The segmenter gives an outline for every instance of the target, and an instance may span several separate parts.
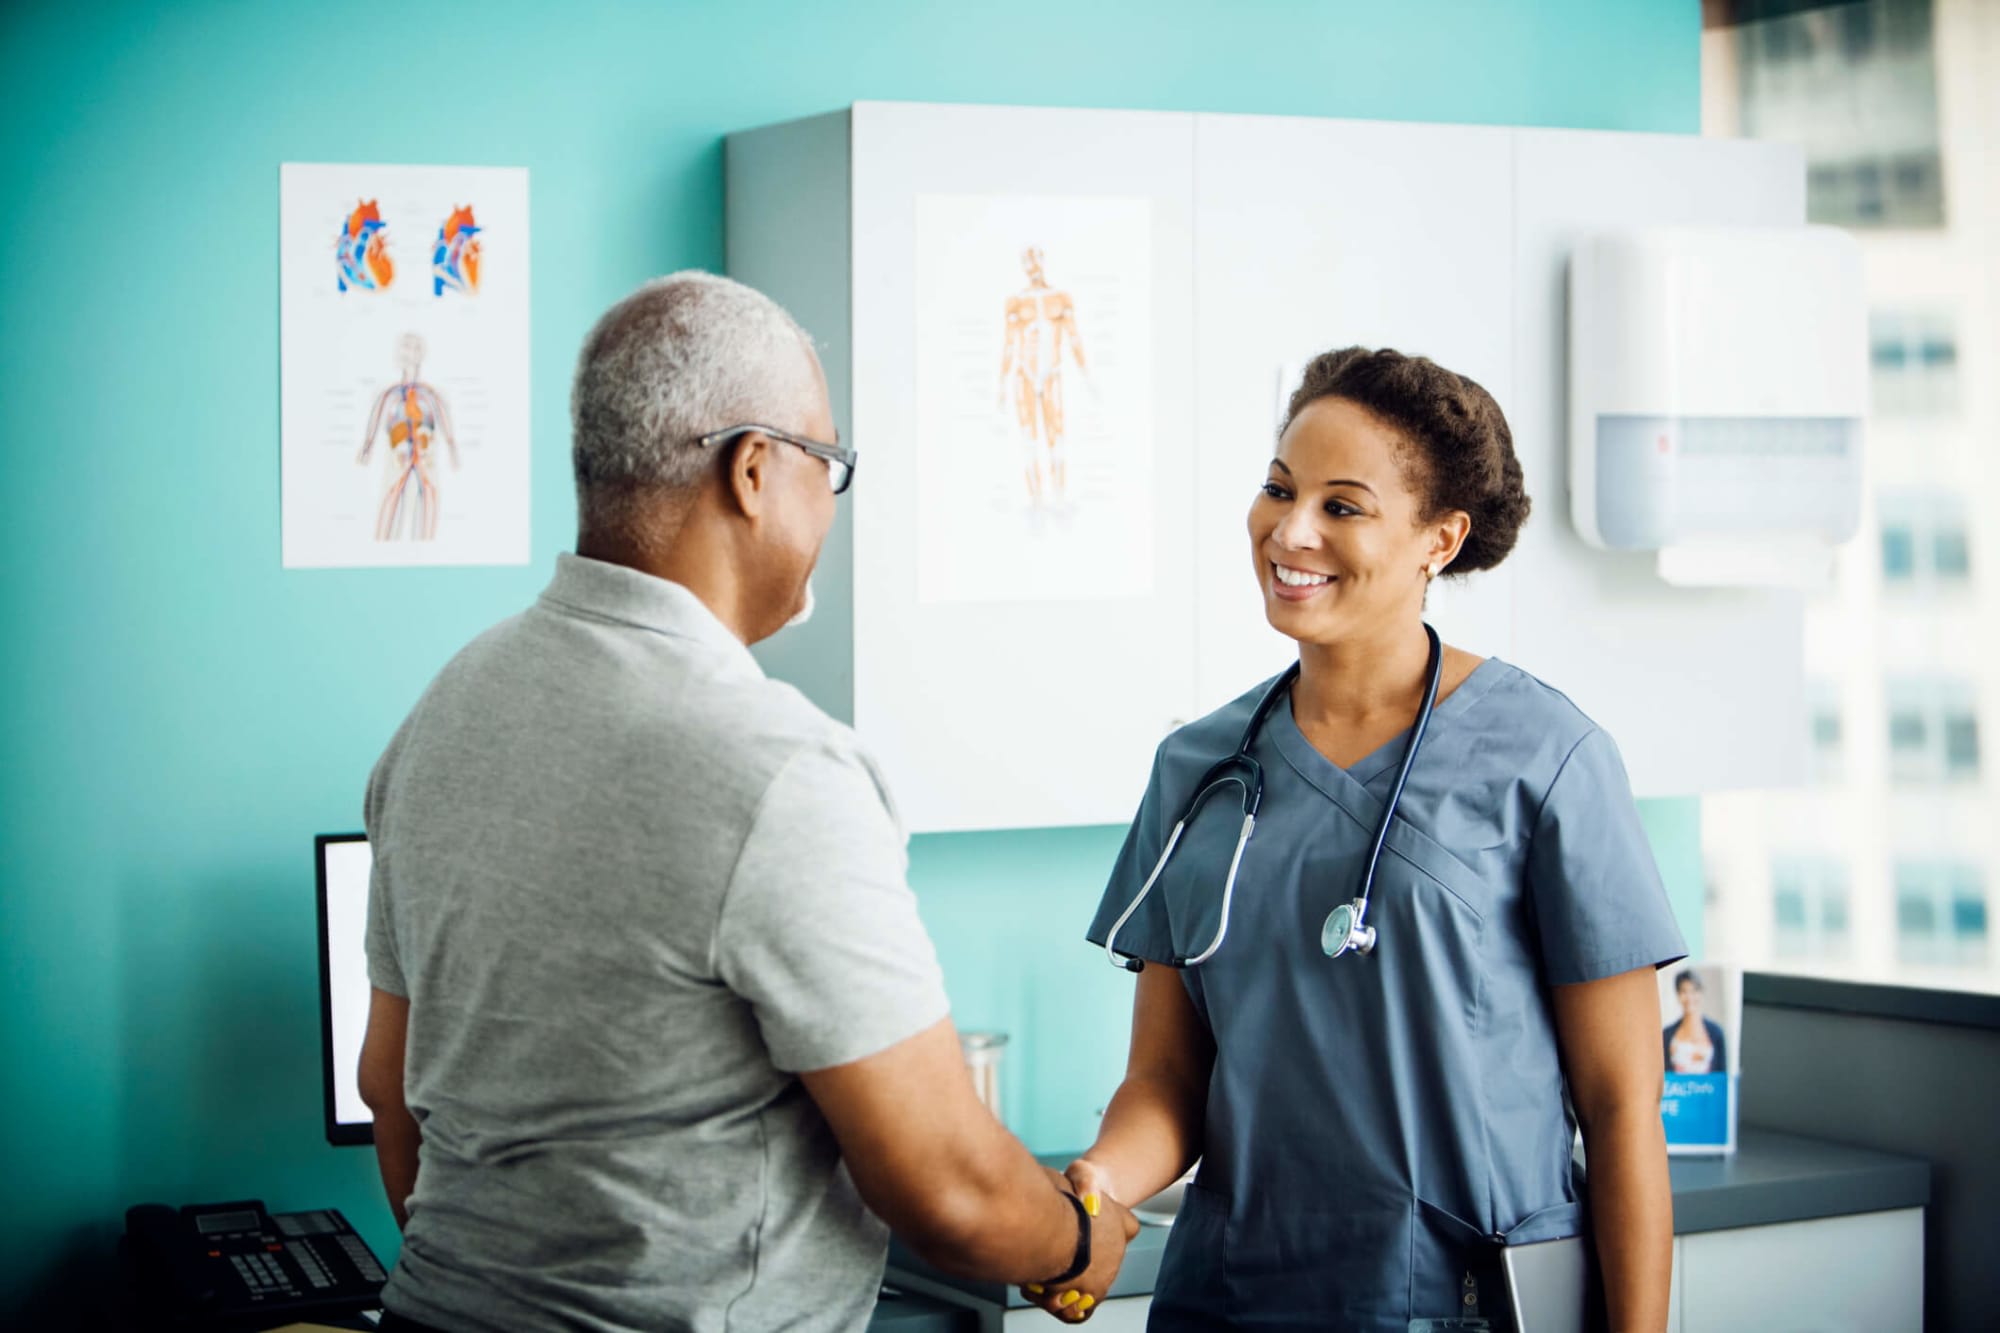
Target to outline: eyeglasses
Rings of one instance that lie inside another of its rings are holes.
[[[732,426],[698,437],[697,444],[706,449],[730,443],[748,434],[759,433],[775,440],[791,444],[827,463],[831,488],[835,495],[844,493],[851,485],[859,453],[838,443],[824,443],[804,438],[761,424],[747,423]]]

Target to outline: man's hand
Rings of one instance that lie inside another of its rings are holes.
[[[861,1198],[923,1259],[949,1272],[1017,1285],[1063,1271],[1076,1254],[1076,1213],[1057,1193],[1060,1176],[1041,1166],[980,1102],[966,1068],[955,1029],[948,1018],[897,1045],[853,1063],[799,1076],[831,1127]]]
[[[1106,1296],[1121,1266],[1127,1245],[1138,1234],[1139,1222],[1125,1207],[1100,1187],[1078,1195],[1092,1218],[1091,1261],[1084,1274],[1052,1290],[1034,1283],[1021,1288],[1024,1297],[1058,1319],[1073,1323],[1083,1322]],[[1079,1159],[1067,1175],[1052,1174],[1065,1193],[1072,1193],[1078,1166],[1088,1166]]]

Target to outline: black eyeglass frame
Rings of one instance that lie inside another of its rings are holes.
[[[851,486],[858,462],[858,451],[839,444],[821,442],[798,436],[763,424],[745,423],[724,428],[698,437],[696,443],[702,448],[711,448],[727,444],[750,433],[760,433],[772,439],[793,445],[829,464],[829,477],[834,495],[844,494]]]

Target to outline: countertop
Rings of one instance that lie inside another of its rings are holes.
[[[1930,1167],[1925,1161],[1744,1125],[1734,1155],[1670,1158],[1677,1235],[1921,1206],[1929,1201]],[[944,1294],[1017,1309],[1027,1304],[1013,1287],[945,1275],[921,1260],[898,1240],[892,1240],[886,1283],[909,1292]],[[1131,1245],[1109,1297],[1149,1295],[1153,1291],[1170,1228],[1144,1226]],[[1070,1156],[1052,1155],[1041,1160],[1060,1169]]]

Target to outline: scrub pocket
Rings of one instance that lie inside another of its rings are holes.
[[[1226,1326],[1233,1312],[1226,1269],[1226,1227],[1228,1204],[1225,1196],[1192,1182],[1186,1186],[1162,1258],[1149,1312],[1148,1333],[1192,1333]]]
[[[1271,1210],[1252,1205],[1242,1216],[1229,1217],[1226,1197],[1206,1191],[1195,1212],[1196,1230],[1174,1237],[1163,1260],[1151,1330],[1225,1326],[1239,1330],[1352,1330],[1356,1333],[1405,1333],[1409,1313],[1406,1272],[1410,1256],[1410,1204],[1389,1201],[1342,1208]],[[1205,1273],[1190,1284],[1185,1262],[1196,1245],[1209,1250]],[[1184,1201],[1175,1232],[1189,1219],[1189,1204]],[[1162,1319],[1163,1308],[1176,1319],[1203,1314],[1177,1323]]]
[[[1409,1214],[1408,1333],[1511,1333],[1512,1326],[1497,1241],[1449,1211],[1417,1198]]]

